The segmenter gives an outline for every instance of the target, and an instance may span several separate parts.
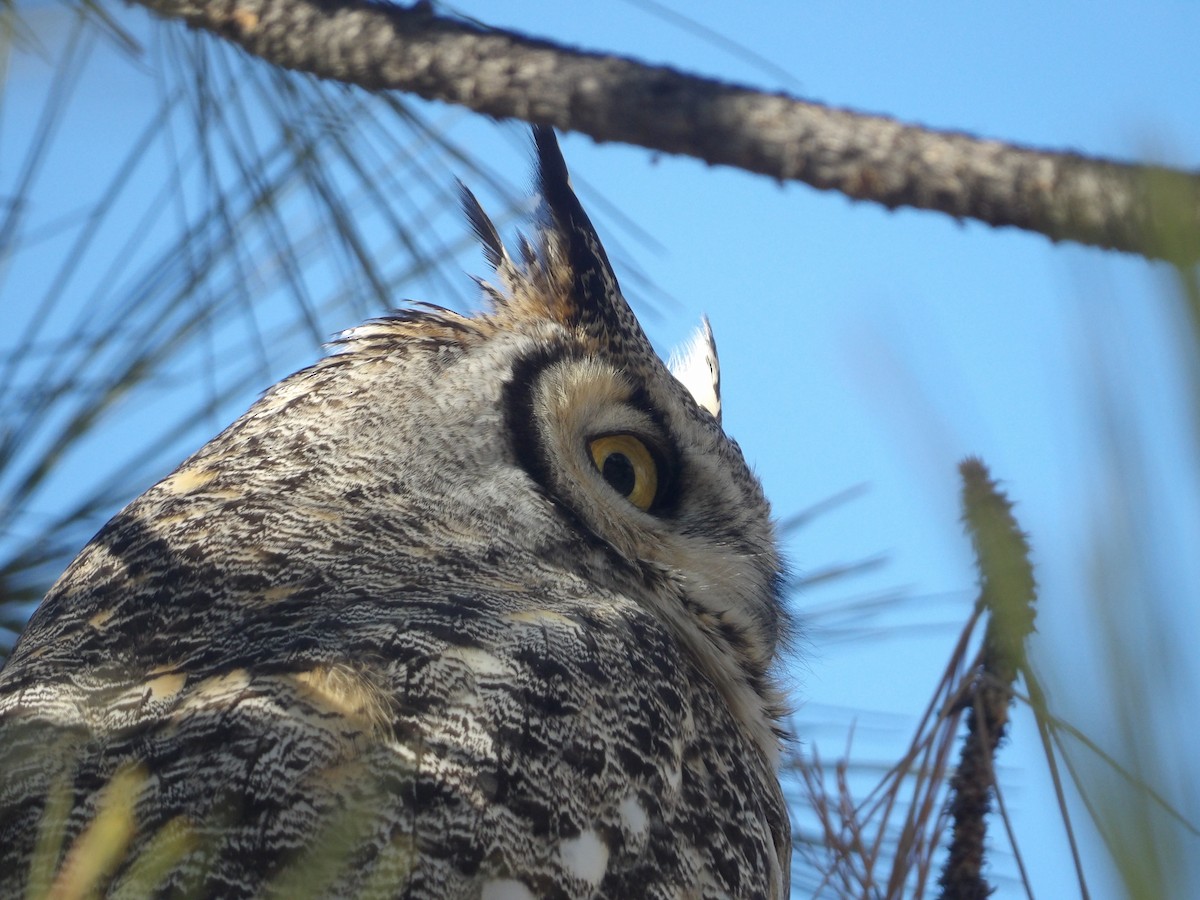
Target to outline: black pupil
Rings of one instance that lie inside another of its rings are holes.
[[[636,482],[636,474],[633,464],[625,454],[618,452],[614,452],[605,457],[601,473],[603,478],[620,494],[627,497],[633,492]]]

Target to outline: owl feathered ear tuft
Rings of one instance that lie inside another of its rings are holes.
[[[466,185],[458,181],[461,206],[475,234],[481,243],[486,261],[494,270],[498,270],[510,260],[498,231],[474,194]]]
[[[702,316],[701,325],[683,348],[672,354],[668,366],[673,376],[686,387],[698,406],[706,410],[720,423],[721,419],[721,390],[719,360],[714,336],[707,316]]]
[[[569,174],[553,129],[547,126],[535,125],[533,131],[537,168],[537,183],[548,218],[543,235],[543,253],[550,265],[562,267],[566,271],[554,273],[564,279],[567,296],[554,306],[566,314],[568,323],[583,328],[610,345],[654,354],[636,318],[623,297],[618,281],[596,231],[571,187]]]
[[[473,193],[460,183],[461,204],[471,226],[481,243],[485,257],[498,275],[504,290],[479,282],[498,313],[519,319],[548,319],[584,331],[611,350],[626,352],[631,357],[657,358],[632,311],[624,299],[606,253],[591,222],[571,187],[569,174],[552,127],[533,126],[536,167],[536,184],[542,199],[542,219],[537,247],[522,238],[517,260],[509,255],[495,226]]]
[[[533,131],[536,154],[538,187],[551,221],[550,226],[564,241],[566,260],[575,275],[577,287],[584,289],[580,296],[594,297],[595,288],[600,287],[619,293],[619,286],[606,253],[594,228],[571,186],[569,173],[554,132],[551,127],[535,125]]]

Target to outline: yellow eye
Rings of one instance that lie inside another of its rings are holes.
[[[643,442],[630,434],[618,433],[598,437],[591,440],[589,447],[595,467],[607,483],[619,494],[643,511],[648,510],[656,498],[658,491],[658,469],[655,459]]]

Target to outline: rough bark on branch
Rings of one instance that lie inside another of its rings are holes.
[[[598,141],[619,141],[837,191],[889,207],[909,206],[1037,232],[1049,237],[1181,262],[1200,258],[1200,174],[1089,158],[1073,153],[1039,151],[957,133],[936,131],[704,78],[611,55],[589,53],[437,15],[426,2],[407,7],[350,0],[136,0],[157,13],[221,35],[271,64],[376,90],[393,89],[463,106],[497,118],[516,118],[589,134]]]

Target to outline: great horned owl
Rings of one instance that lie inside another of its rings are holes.
[[[552,130],[536,128],[534,139],[543,212],[538,241],[511,257],[474,197],[464,188],[464,207],[500,283],[484,287],[492,310],[470,318],[435,306],[409,309],[345,332],[331,356],[275,385],[237,421],[107,523],[48,593],[0,675],[0,896],[361,896],[516,899],[540,897],[787,897],[790,827],[778,779],[781,703],[771,672],[785,627],[775,535],[760,485],[721,428],[715,346],[705,330],[674,374],[657,357],[625,300],[595,232],[574,194]]]

